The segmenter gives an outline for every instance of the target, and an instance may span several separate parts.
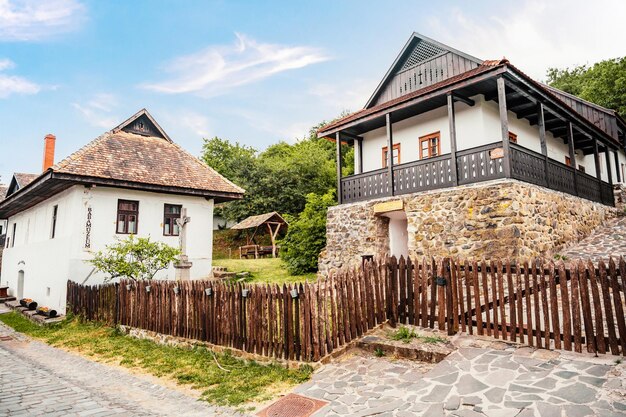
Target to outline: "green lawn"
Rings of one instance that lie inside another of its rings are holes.
[[[190,349],[161,345],[148,340],[140,340],[124,335],[116,329],[95,323],[81,322],[76,319],[67,319],[60,324],[43,327],[33,323],[17,312],[0,314],[0,320],[18,331],[46,342],[51,345],[80,353],[100,362],[111,363],[137,369],[156,376],[168,378],[202,391],[202,399],[215,404],[245,408],[247,403],[267,401],[290,387],[308,380],[312,372],[312,368],[306,365],[296,369],[287,369],[279,364],[263,365],[253,361],[243,360],[228,354],[214,354],[206,348],[200,346]],[[223,371],[215,364],[215,358],[226,369],[231,372]]]
[[[290,275],[281,259],[277,258],[262,258],[260,259],[213,259],[213,265],[216,266],[226,267],[228,271],[237,272],[241,272],[246,271],[251,273],[251,282],[263,283],[267,282],[280,284],[285,283],[290,283],[308,281],[313,281],[317,278],[315,273],[311,273],[303,275]]]

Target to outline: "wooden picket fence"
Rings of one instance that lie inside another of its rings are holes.
[[[427,259],[417,262],[401,257],[365,263],[361,268],[343,270],[329,278],[310,283],[277,285],[230,283],[215,281],[189,281],[177,283],[170,281],[131,282],[85,287],[68,280],[68,310],[87,319],[139,328],[165,334],[208,342],[270,357],[304,361],[317,361],[382,323],[407,324],[438,329],[451,334],[462,332],[518,342],[537,347],[624,355],[626,351],[626,339],[624,279],[626,275],[626,263],[623,258],[597,263],[571,262],[567,265],[540,260],[518,263],[504,261],[478,262]]]

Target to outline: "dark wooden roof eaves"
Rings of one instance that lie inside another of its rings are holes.
[[[335,129],[338,127],[367,116],[393,107],[397,105],[414,99],[443,88],[469,79],[476,76],[487,72],[499,67],[503,67],[507,61],[488,61],[476,68],[427,87],[396,98],[373,107],[361,110],[346,116],[319,129],[318,134],[319,137],[324,137],[328,131]]]
[[[231,229],[239,230],[257,227],[265,223],[270,221],[283,224],[288,224],[281,215],[276,212],[271,212],[259,215],[251,216],[245,219],[239,223],[231,227]]]

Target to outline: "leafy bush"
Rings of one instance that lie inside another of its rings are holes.
[[[148,280],[152,279],[157,272],[167,268],[171,262],[175,261],[180,253],[179,249],[170,246],[162,242],[151,242],[149,237],[143,238],[130,235],[127,239],[121,240],[116,243],[111,245],[107,245],[105,250],[97,252],[92,260],[86,261],[93,265],[96,269],[108,275],[105,281],[109,281],[116,278],[127,278],[135,281],[147,279]]]
[[[287,235],[281,242],[281,256],[286,261],[288,270],[292,274],[302,274],[317,270],[318,258],[320,251],[326,246],[326,220],[328,207],[336,205],[335,191],[332,190],[323,195],[313,194],[307,195],[306,204],[303,211],[299,216],[291,218]]]

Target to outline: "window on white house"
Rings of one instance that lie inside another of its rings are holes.
[[[138,229],[138,209],[139,203],[138,201],[122,200],[118,200],[117,223],[116,233],[121,234],[136,234]]]
[[[178,236],[180,231],[179,226],[176,220],[180,218],[181,216],[182,205],[164,204],[164,211],[163,234],[166,236]]]
[[[393,163],[394,166],[399,164],[401,163],[400,154],[400,144],[398,143],[393,145],[393,151],[392,155]],[[382,168],[386,168],[388,164],[388,147],[386,146],[382,148]]]
[[[11,247],[14,247],[15,243],[16,229],[16,223],[13,223],[11,238]]]
[[[58,209],[58,205],[55,205],[53,208],[52,218],[51,233],[51,239],[55,238],[56,228],[57,219]]]

